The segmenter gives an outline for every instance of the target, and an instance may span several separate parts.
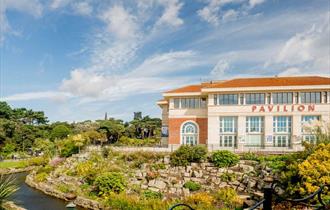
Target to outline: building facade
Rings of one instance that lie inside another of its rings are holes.
[[[162,131],[162,143],[173,147],[177,147],[183,144],[206,144],[210,150],[223,149],[238,151],[296,151],[301,150],[303,141],[315,142],[315,135],[308,127],[316,123],[328,124],[330,120],[330,78],[326,77],[311,76],[307,77],[283,77],[261,78],[244,78],[204,83],[182,87],[163,93],[164,100],[157,101],[161,108],[163,124]]]

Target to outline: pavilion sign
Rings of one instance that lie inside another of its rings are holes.
[[[297,111],[302,112],[306,111],[307,112],[311,112],[315,111],[315,105],[313,104],[307,105],[297,104],[294,104],[290,105],[253,105],[251,108],[253,113],[254,112],[293,112]]]

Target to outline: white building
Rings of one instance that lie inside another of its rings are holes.
[[[330,123],[330,78],[326,77],[310,76],[308,77],[283,77],[261,78],[245,78],[205,83],[187,86],[163,93],[164,99],[157,103],[162,108],[163,130],[163,144],[167,144],[173,147],[183,144],[205,144],[211,149],[226,149],[238,151],[296,151],[302,149],[301,141],[315,141],[315,136],[304,126],[317,121],[325,123]]]

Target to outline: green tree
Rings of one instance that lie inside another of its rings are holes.
[[[62,139],[67,137],[71,132],[70,128],[63,124],[59,124],[61,125],[57,125],[52,129],[51,134],[51,139]]]
[[[0,118],[10,119],[11,115],[12,115],[12,110],[10,106],[5,102],[0,101]]]

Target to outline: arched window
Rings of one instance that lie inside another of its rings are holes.
[[[198,129],[197,125],[193,122],[188,121],[190,122],[185,122],[181,127],[181,143],[183,144],[194,145],[198,144]]]

